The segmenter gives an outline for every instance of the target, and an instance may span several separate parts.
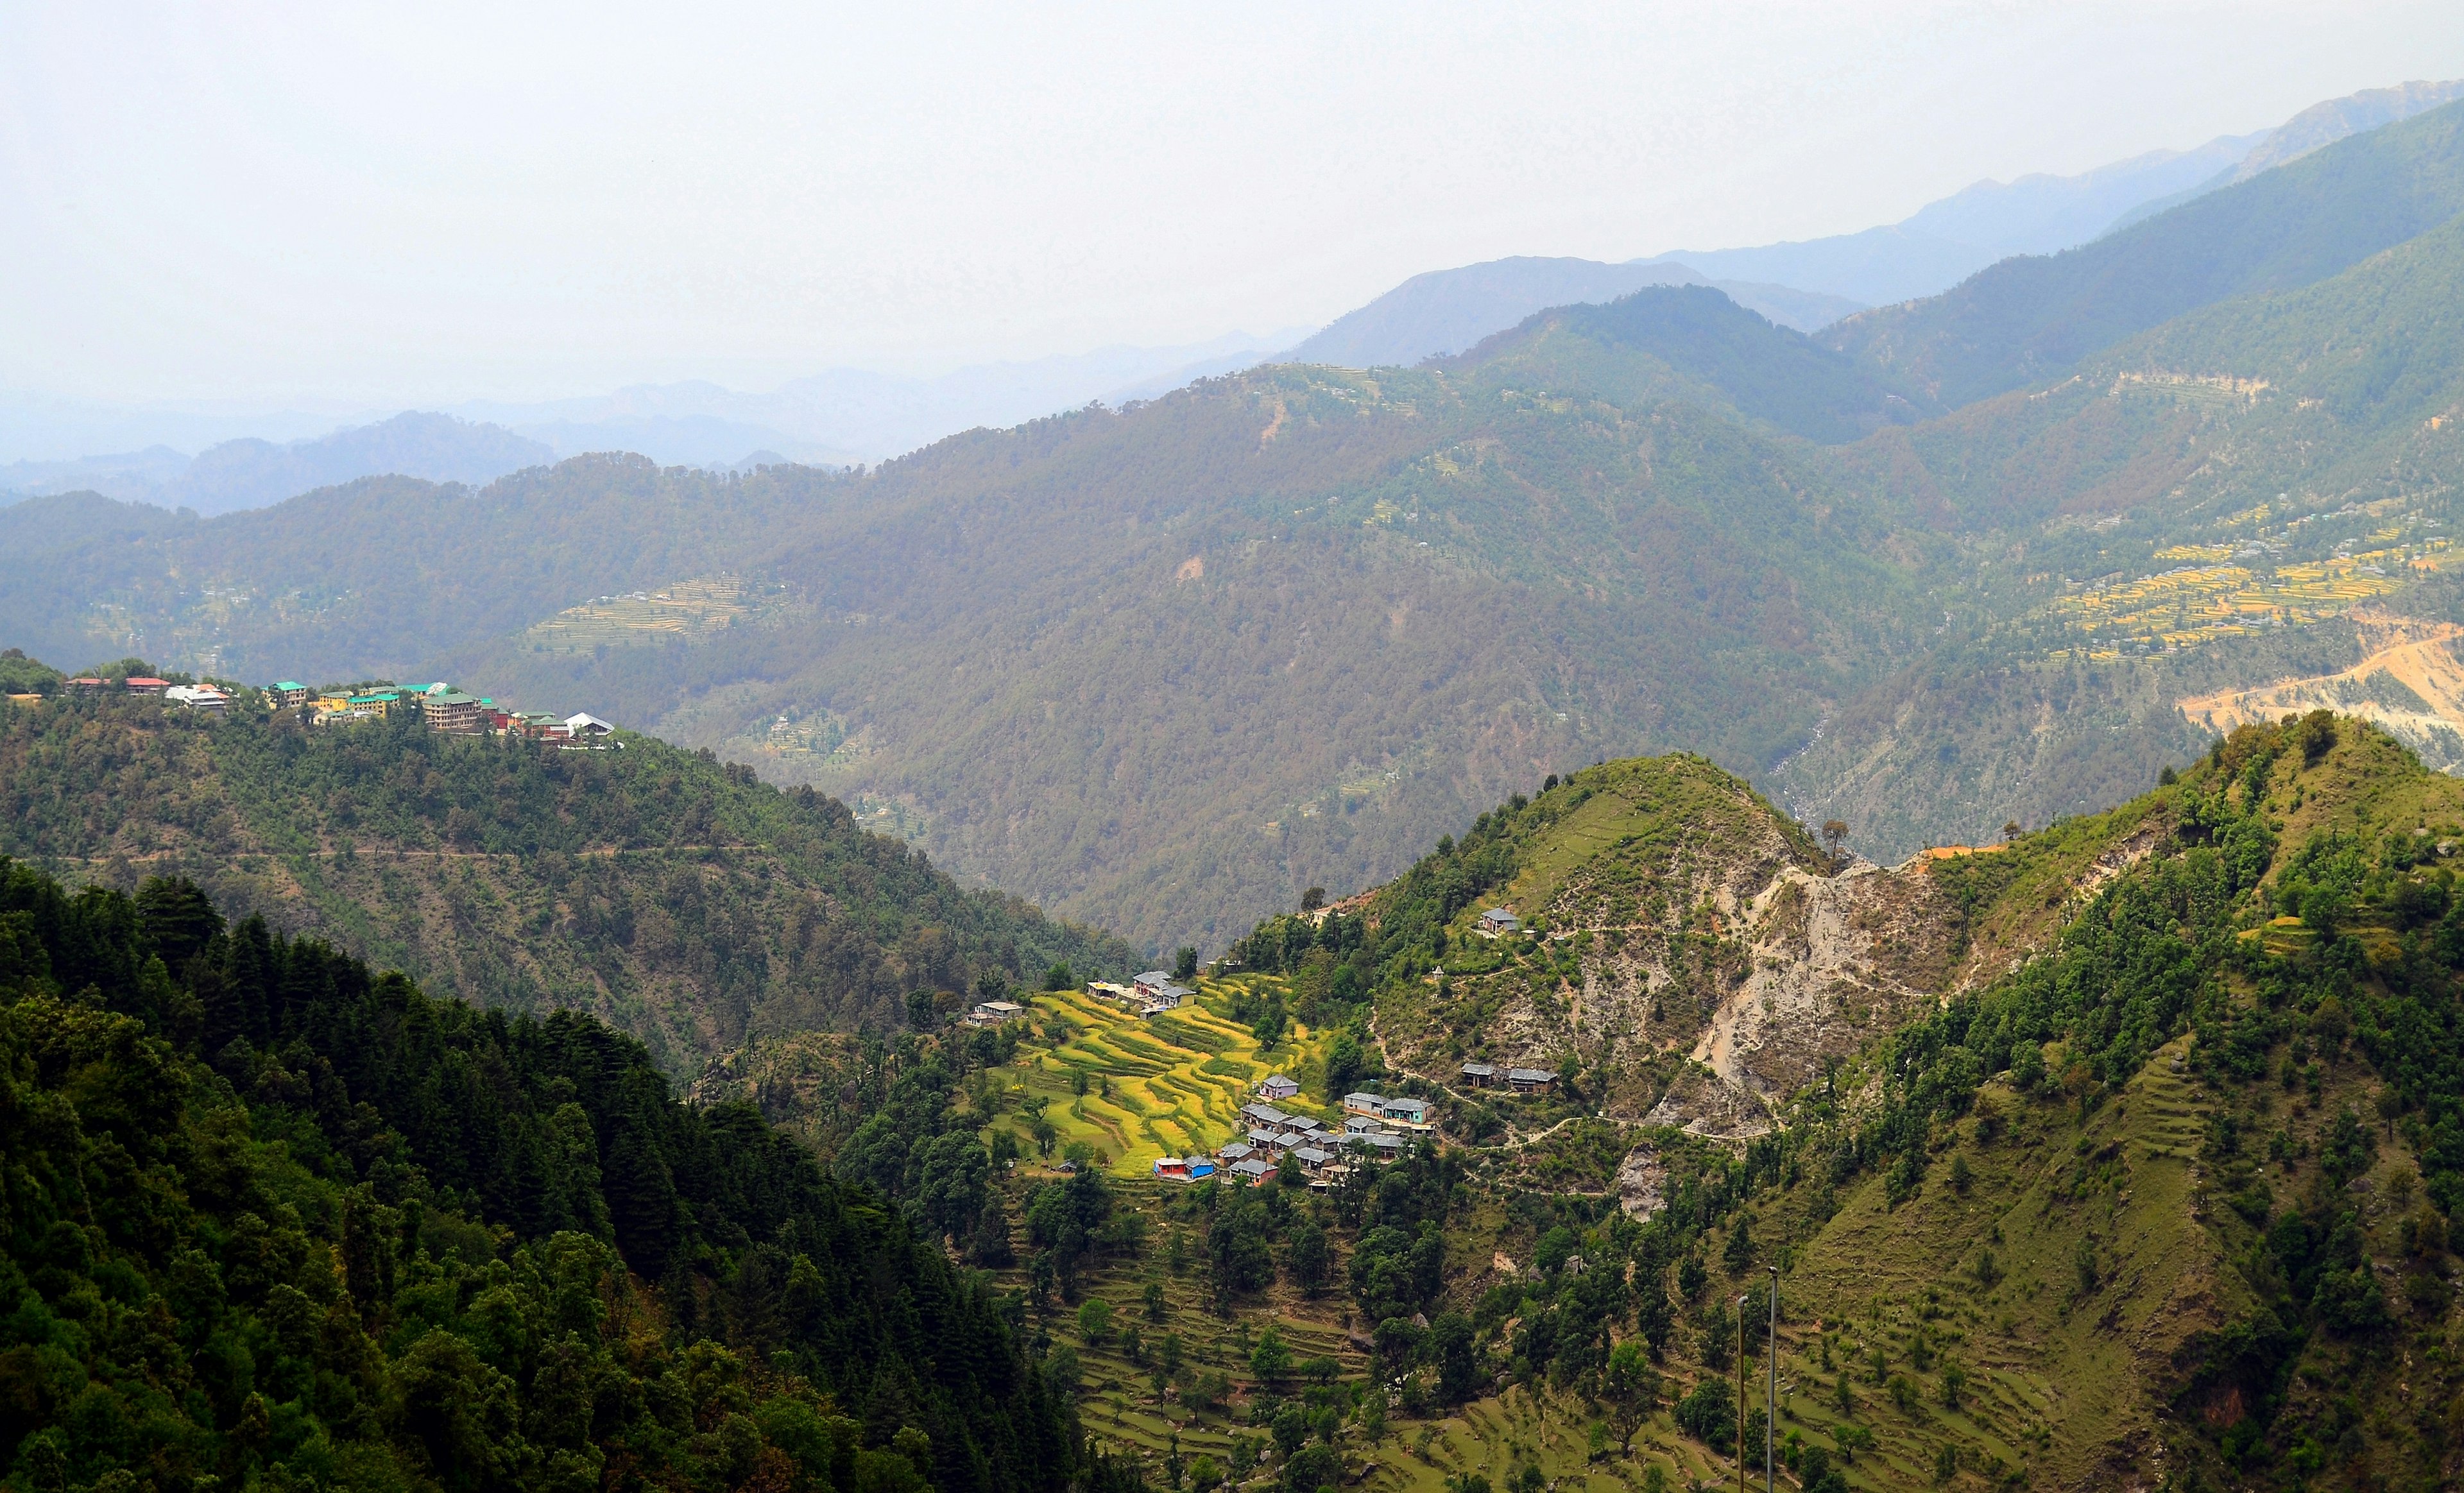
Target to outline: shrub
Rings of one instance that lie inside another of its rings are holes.
[[[1737,1426],[1734,1394],[1724,1378],[1706,1377],[1698,1383],[1677,1405],[1674,1416],[1681,1429],[1713,1450],[1727,1450],[1735,1445]]]

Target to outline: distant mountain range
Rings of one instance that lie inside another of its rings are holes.
[[[1310,335],[1231,336],[1182,346],[1112,348],[917,377],[840,368],[755,394],[698,381],[630,386],[606,395],[540,402],[469,401],[442,412],[355,424],[297,412],[264,416],[259,428],[231,440],[235,418],[162,410],[110,409],[0,394],[0,454],[126,443],[117,453],[0,465],[0,497],[81,491],[211,514],[265,505],[318,487],[385,473],[480,484],[518,468],[597,451],[631,451],[666,464],[733,471],[783,462],[841,467],[888,459],[969,428],[998,428],[1096,402],[1115,406],[1156,397],[1199,379],[1276,361],[1367,368],[1455,355],[1547,308],[1611,301],[1649,286],[1708,285],[1780,327],[1812,334],[1870,308],[1934,295],[2005,259],[2058,253],[2353,136],[2464,97],[2464,82],[2414,82],[2316,104],[2273,131],[2221,138],[2189,151],[2159,150],[2077,176],[1978,183],[1896,224],[1803,243],[1671,253],[1617,264],[1565,257],[1518,256],[1418,275]]]
[[[1614,265],[1577,258],[1517,256],[1452,270],[1422,274],[1338,319],[1278,357],[1278,361],[1360,368],[1416,363],[1425,358],[1455,354],[1543,309],[1574,303],[1610,301],[1654,285],[1713,286],[1779,325],[1810,332],[1865,307],[1864,303],[1781,286],[1712,279],[1683,264],[1648,262]]]
[[[1865,308],[1934,296],[2008,257],[2057,253],[2331,143],[2464,98],[2464,81],[2409,83],[2317,104],[2274,130],[2217,139],[2194,149],[2154,151],[2076,176],[2028,175],[2010,183],[1982,181],[1898,223],[1815,240],[1716,251],[1679,251],[1618,264],[1570,258],[1514,257],[1419,274],[1296,345],[1285,358],[1357,368],[1408,364],[1463,350],[1543,308],[1577,301],[1605,301],[1652,284],[1711,284],[1782,326],[1812,332]]]
[[[1183,346],[1106,348],[1091,353],[973,366],[924,378],[841,368],[756,394],[701,382],[632,386],[603,396],[528,403],[474,401],[433,412],[359,423],[297,412],[264,417],[275,429],[314,429],[286,441],[227,436],[234,419],[168,410],[115,409],[0,394],[0,451],[55,449],[66,442],[142,441],[141,448],[71,459],[21,459],[0,466],[0,500],[84,490],[208,515],[264,506],[321,486],[385,474],[481,483],[515,470],[591,452],[628,451],[670,465],[733,470],[787,462],[828,467],[884,460],[967,428],[1000,428],[1098,401],[1115,406],[1157,396],[1193,380],[1253,365],[1298,335],[1289,328],[1265,337],[1233,336]],[[177,445],[202,437],[207,448],[194,457]]]
[[[670,465],[734,466],[757,450],[814,465],[849,465],[897,456],[961,429],[1004,427],[1093,402],[1116,405],[1163,393],[1191,380],[1252,365],[1287,341],[1290,332],[1262,338],[1237,334],[1201,343],[1162,347],[1117,347],[1022,362],[975,365],[930,377],[909,377],[858,369],[837,369],[789,383],[768,393],[748,393],[699,381],[627,387],[608,395],[535,404],[474,402],[452,407],[454,413],[505,426],[548,444],[561,456],[613,450],[636,451]]]
[[[480,486],[524,467],[552,463],[558,453],[549,446],[495,425],[470,423],[440,413],[405,412],[387,420],[281,445],[253,437],[218,443],[192,458],[160,445],[135,453],[50,462],[21,461],[0,469],[0,491],[33,495],[92,490],[113,497],[211,515],[266,506],[308,491],[383,472]]]

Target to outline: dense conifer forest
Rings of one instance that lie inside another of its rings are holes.
[[[499,1489],[679,1488],[1055,1490],[1095,1475],[1065,1400],[1048,1392],[984,1283],[955,1268],[869,1187],[841,1181],[747,1108],[683,1108],[639,1044],[582,1016],[508,1017],[436,999],[313,940],[285,940],[254,919],[228,927],[191,882],[151,879],[135,893],[68,889],[25,867],[0,862],[0,1134],[5,1135],[6,1252],[0,1278],[0,1459],[16,1489],[401,1488]]]

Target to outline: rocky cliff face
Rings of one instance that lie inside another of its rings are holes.
[[[1389,1061],[1433,1081],[1453,1086],[1464,1061],[1555,1070],[1568,1055],[1605,1087],[1607,1115],[1736,1140],[1768,1131],[1772,1104],[1926,1005],[2006,970],[2058,928],[2065,909],[2154,844],[2143,825],[2108,825],[2004,860],[2001,846],[1926,851],[1893,868],[1833,857],[1742,781],[1699,758],[1681,756],[1618,763],[1582,775],[1591,797],[1521,851],[1521,870],[1498,895],[1465,908],[1449,926],[1449,955],[1415,1008],[1380,1012]],[[1525,928],[1491,938],[1479,926],[1490,906],[1516,912]]]

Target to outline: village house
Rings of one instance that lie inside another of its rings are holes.
[[[342,693],[336,704],[328,705],[328,697],[320,697],[315,724],[347,723],[381,718],[398,706],[401,696],[394,691],[372,691],[365,693]]]
[[[1026,1015],[1025,1007],[1018,1003],[1004,1000],[991,1000],[977,1003],[969,1012],[966,1021],[971,1024],[980,1026],[998,1026],[1011,1021],[1021,1019]]]
[[[1154,1175],[1159,1178],[1167,1178],[1188,1182],[1212,1176],[1216,1170],[1214,1161],[1202,1155],[1194,1155],[1186,1157],[1165,1156],[1157,1159],[1154,1164]]]
[[[1520,931],[1522,927],[1520,919],[1510,911],[1503,908],[1490,908],[1482,914],[1478,925],[1479,931],[1486,936],[1493,937]]]
[[[1314,1146],[1303,1146],[1291,1151],[1290,1157],[1305,1173],[1313,1175],[1319,1175],[1336,1159],[1335,1153]]]
[[[1291,1100],[1301,1092],[1301,1086],[1288,1075],[1278,1073],[1270,1075],[1259,1085],[1256,1091],[1262,1099],[1276,1101]]]
[[[231,698],[218,689],[209,685],[198,686],[171,686],[163,692],[165,703],[181,705],[192,710],[220,714],[227,711]]]
[[[1253,1186],[1263,1186],[1277,1174],[1276,1164],[1256,1156],[1252,1156],[1231,1165],[1230,1174],[1236,1180],[1244,1181]]]
[[[130,676],[121,683],[125,692],[132,694],[161,696],[172,687],[167,680],[147,676]]]
[[[416,700],[428,729],[435,734],[478,735],[484,730],[481,713],[484,701],[461,692],[438,685]]]
[[[1355,1115],[1347,1118],[1344,1125],[1344,1135],[1351,1136],[1372,1134],[1381,1132],[1383,1129],[1382,1121],[1365,1116]]]
[[[1385,1099],[1379,1117],[1391,1124],[1397,1124],[1424,1128],[1428,1123],[1429,1107],[1426,1102],[1416,1098],[1405,1097]]]
[[[1257,1148],[1244,1141],[1235,1140],[1219,1149],[1216,1155],[1226,1167],[1256,1154]]]
[[[1526,1067],[1512,1067],[1507,1070],[1507,1083],[1516,1092],[1530,1093],[1548,1092],[1553,1088],[1557,1081],[1557,1075],[1548,1070]]]
[[[267,687],[266,693],[274,709],[292,709],[310,701],[312,691],[296,681],[284,680]]]
[[[1354,1091],[1344,1095],[1343,1105],[1347,1113],[1375,1117],[1382,1117],[1384,1101],[1383,1096],[1364,1091]]]
[[[1254,1128],[1245,1132],[1247,1140],[1255,1151],[1279,1153],[1287,1147],[1290,1139],[1287,1132],[1269,1129]]]
[[[1286,1112],[1265,1103],[1253,1103],[1243,1107],[1239,1113],[1252,1123],[1271,1129],[1282,1128],[1289,1118]]]
[[[1497,1080],[1497,1068],[1487,1064],[1467,1062],[1462,1065],[1460,1071],[1461,1080],[1466,1087],[1481,1087],[1493,1086]]]

